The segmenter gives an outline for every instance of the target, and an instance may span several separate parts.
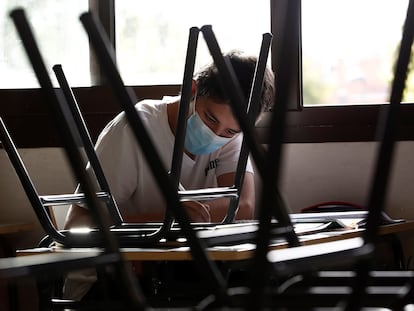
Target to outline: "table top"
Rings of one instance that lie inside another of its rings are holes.
[[[125,259],[131,261],[162,261],[166,260],[171,261],[178,261],[193,260],[189,246],[173,247],[167,247],[160,247],[120,248]],[[226,246],[216,246],[207,248],[207,252],[211,260],[221,261],[238,261],[250,259],[253,255],[255,248],[255,243],[241,243],[241,244]],[[300,239],[304,246],[319,243],[329,242],[352,238],[361,236],[364,229],[357,228],[355,229],[349,229],[333,230],[322,232],[301,235]],[[17,251],[16,256],[22,256],[49,253],[77,253],[97,251],[97,248],[74,248],[52,247],[50,248],[39,248],[20,250]],[[414,221],[410,220],[381,226],[379,232],[380,235],[394,234],[406,231],[414,230]],[[288,247],[287,243],[283,240],[274,240],[270,245],[271,250],[286,248]]]

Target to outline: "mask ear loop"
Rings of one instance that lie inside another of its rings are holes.
[[[197,89],[196,89],[193,99],[190,103],[189,112],[189,117],[193,115],[194,113],[195,115],[196,110],[195,108],[197,96]]]

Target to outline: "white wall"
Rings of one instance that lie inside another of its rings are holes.
[[[373,177],[373,172],[376,160],[378,144],[373,142],[371,143],[331,143],[309,144],[294,144],[286,146],[284,153],[284,161],[281,187],[292,210],[297,211],[304,207],[325,201],[349,201],[363,205],[366,205]],[[414,142],[398,142],[396,147],[392,170],[389,181],[386,206],[387,212],[394,217],[414,218],[414,209],[411,205],[414,201],[413,183],[414,179],[414,164],[412,160],[414,153]]]
[[[19,234],[10,237],[15,239],[16,247],[21,248],[36,246],[36,244],[44,234],[38,222],[35,214],[15,173],[13,168],[10,163],[4,150],[0,150],[0,223],[31,222],[36,224],[36,230],[28,234]],[[74,191],[76,185],[69,168],[63,150],[56,148],[40,148],[36,149],[19,149],[19,152],[39,193],[43,195],[49,194],[70,193]]]
[[[284,159],[281,183],[281,190],[292,211],[298,211],[302,208],[322,201],[348,201],[364,205],[366,204],[372,177],[372,172],[376,157],[377,143],[321,143],[319,144],[288,144],[284,150]],[[22,156],[41,194],[72,192],[76,186],[67,165],[65,157],[61,150],[56,148],[42,148],[40,149],[20,149]],[[412,161],[414,154],[414,142],[399,142],[395,154],[393,169],[390,180],[386,209],[392,217],[399,218],[414,219],[414,161]],[[0,223],[33,221],[38,222],[24,193],[4,152],[0,149]],[[39,229],[29,235],[21,235],[16,239],[17,247],[35,246],[43,232]],[[414,232],[404,235],[404,241],[408,254],[414,253],[414,246],[411,236]]]

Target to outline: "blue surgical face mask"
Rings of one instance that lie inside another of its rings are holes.
[[[221,147],[231,140],[231,138],[218,136],[206,125],[204,123],[196,111],[187,119],[187,127],[185,139],[185,148],[191,153],[195,155],[209,154],[213,152]]]

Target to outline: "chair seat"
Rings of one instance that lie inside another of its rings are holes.
[[[64,272],[79,268],[92,267],[119,262],[121,258],[120,254],[116,253],[105,253],[89,251],[88,252],[75,254],[67,253],[58,253],[35,255],[31,255],[19,257],[0,258],[0,278],[13,278],[38,276],[42,277],[45,276],[49,277],[60,276]]]
[[[85,195],[82,193],[70,193],[72,194],[67,194],[47,195],[39,196],[39,198],[44,206],[70,205],[71,204],[80,204],[85,202]],[[109,193],[105,192],[99,192],[96,194],[98,199],[108,199],[109,195]]]
[[[352,286],[310,286],[297,290],[289,290],[285,292],[281,292],[276,288],[268,289],[266,294],[269,299],[265,299],[265,309],[274,310],[280,308],[284,310],[332,310],[339,306],[341,301],[346,301],[352,293]],[[360,310],[372,310],[372,308],[380,308],[384,310],[392,309],[398,302],[401,297],[408,292],[409,288],[406,284],[395,286],[378,284],[366,287],[367,291],[363,298],[362,305],[365,307]],[[228,310],[241,310],[245,307],[250,296],[250,289],[247,287],[234,287],[228,289],[228,294],[230,298],[229,306]],[[214,296],[208,296],[198,304],[198,310],[207,310],[216,308],[217,301]],[[398,276],[399,271],[395,271]]]
[[[294,273],[302,273],[300,272],[326,268],[331,265],[339,265],[353,262],[364,257],[368,257],[373,254],[374,246],[370,244],[364,244],[364,240],[360,237],[348,239],[295,247],[270,251],[267,256],[268,260],[273,266],[277,275],[288,275]]]
[[[305,284],[309,285],[318,286],[322,285],[326,286],[333,285],[331,286],[340,285],[351,285],[357,274],[355,271],[339,270],[330,270],[328,271],[318,271],[309,278],[300,281],[301,284]],[[400,286],[405,284],[410,281],[414,280],[414,271],[408,270],[374,270],[369,272],[369,275],[367,283],[368,286],[374,286],[380,284],[384,286]]]

